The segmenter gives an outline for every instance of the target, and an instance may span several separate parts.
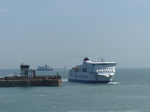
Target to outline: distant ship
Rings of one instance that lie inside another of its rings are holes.
[[[38,71],[52,71],[53,69],[48,66],[47,65],[46,63],[45,66],[40,65],[42,66],[38,66],[37,72]]]
[[[68,69],[68,67],[64,66],[64,69]]]
[[[87,57],[83,59],[83,64],[78,66],[74,67],[70,70],[69,71],[68,81],[72,82],[76,82],[91,83],[107,83],[112,81],[113,79],[114,74],[115,76],[115,68],[116,62],[104,62],[103,58],[101,61],[98,61],[94,62],[90,61]]]

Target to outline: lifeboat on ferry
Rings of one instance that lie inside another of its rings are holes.
[[[72,69],[78,69],[78,67],[72,67]]]

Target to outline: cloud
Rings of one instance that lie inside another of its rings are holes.
[[[6,9],[0,9],[0,13],[3,13],[9,11]]]

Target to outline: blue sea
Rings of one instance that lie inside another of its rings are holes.
[[[114,78],[114,82],[106,84],[90,84],[76,83],[72,83],[67,81],[68,71],[70,70],[60,69],[56,69],[52,71],[46,72],[37,72],[37,75],[57,75],[57,71],[62,77],[62,87],[0,87],[0,111],[3,112],[150,112],[150,68],[117,68],[116,73]],[[11,76],[15,75],[20,73],[20,70],[0,70],[0,77]]]

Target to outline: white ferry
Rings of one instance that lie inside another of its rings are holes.
[[[50,68],[46,63],[45,66],[40,65],[42,66],[38,66],[37,72],[38,71],[52,71],[54,69]]]
[[[68,81],[71,82],[75,82],[92,83],[107,83],[112,81],[113,79],[114,74],[115,76],[115,68],[116,62],[104,62],[103,58],[101,61],[98,61],[94,62],[90,61],[87,57],[83,59],[83,64],[78,66],[74,67],[70,70],[69,71]]]

